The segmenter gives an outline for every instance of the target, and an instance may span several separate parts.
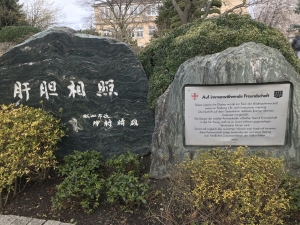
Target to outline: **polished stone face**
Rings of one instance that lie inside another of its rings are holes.
[[[292,46],[293,50],[297,52],[300,51],[300,36],[296,36],[293,40],[292,42]]]
[[[108,156],[129,151],[143,155],[148,153],[154,126],[154,115],[148,109],[147,99],[148,81],[141,65],[130,48],[124,44],[108,38],[77,34],[73,30],[66,28],[52,28],[32,37],[27,41],[15,47],[0,58],[0,104],[8,104],[13,103],[17,105],[22,104],[35,107],[42,107],[61,119],[68,129],[68,136],[64,138],[59,147],[58,156],[62,156],[70,153],[75,150],[96,150]]]

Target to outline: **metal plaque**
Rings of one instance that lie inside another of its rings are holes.
[[[216,86],[184,86],[185,100],[185,145],[212,146],[239,145],[237,146],[262,146],[285,145],[286,124],[291,83],[283,83],[281,84],[238,85]]]

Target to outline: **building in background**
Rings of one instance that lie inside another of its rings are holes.
[[[243,0],[222,0],[222,4],[221,11],[222,13],[229,9],[233,8],[235,6],[242,4]],[[247,7],[241,7],[236,9],[235,8],[234,13],[241,14],[246,14],[247,12]]]
[[[156,30],[155,19],[158,14],[158,8],[161,2],[154,0],[110,0],[108,1],[96,1],[94,5],[95,23],[97,32],[103,36],[109,36],[115,38],[119,40],[127,43],[131,43],[136,42],[138,46],[143,47],[147,45],[152,37],[155,30]]]
[[[112,37],[127,43],[135,43],[141,47],[145,47],[150,41],[154,32],[157,28],[155,22],[154,22],[158,14],[158,9],[161,4],[162,6],[161,0],[102,0],[100,1],[96,1],[93,6],[94,10],[96,30],[100,35]],[[252,18],[257,20],[267,25],[279,29],[286,37],[291,42],[296,35],[299,34],[297,29],[293,29],[293,24],[300,24],[300,16],[294,12],[298,1],[296,0],[248,0],[246,7],[241,7],[234,10],[234,13],[241,14],[250,14]],[[221,13],[244,2],[242,0],[222,0]]]

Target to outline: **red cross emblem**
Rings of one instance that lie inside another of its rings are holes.
[[[198,93],[192,93],[192,95],[191,95],[194,101],[195,100],[198,98]]]

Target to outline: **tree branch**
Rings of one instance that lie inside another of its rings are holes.
[[[246,7],[247,3],[246,4],[246,0],[242,0],[244,1],[242,3],[235,6],[225,11],[224,13],[220,14],[220,17],[223,17],[227,15],[237,9],[244,7]]]
[[[208,15],[212,4],[212,0],[209,0],[205,2],[208,3],[206,7],[205,14],[204,13],[203,18],[206,18]]]
[[[183,12],[177,3],[176,0],[172,0],[172,3],[175,9],[179,16],[182,23],[183,23],[184,13]]]

